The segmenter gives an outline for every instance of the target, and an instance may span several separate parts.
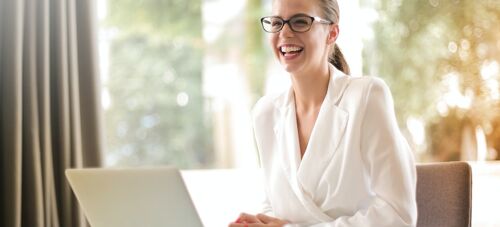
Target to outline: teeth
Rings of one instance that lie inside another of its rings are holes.
[[[295,46],[282,46],[281,49],[281,51],[286,53],[295,51],[299,51],[303,49],[302,48]]]

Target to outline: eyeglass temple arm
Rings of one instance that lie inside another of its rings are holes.
[[[321,23],[330,24],[334,24],[334,22],[320,18],[320,17],[315,16],[313,17],[315,21],[317,21]]]

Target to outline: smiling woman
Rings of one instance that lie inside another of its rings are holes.
[[[291,78],[292,84],[288,91],[262,97],[253,108],[253,123],[256,141],[264,174],[266,196],[263,213],[255,215],[242,213],[236,221],[229,224],[230,227],[259,226],[399,226],[416,226],[417,217],[416,194],[416,172],[413,155],[397,124],[390,90],[382,80],[374,77],[353,77],[349,75],[349,68],[336,43],[339,33],[339,8],[336,0],[273,0],[273,16],[261,18],[263,30],[270,33],[269,42],[276,58]]]

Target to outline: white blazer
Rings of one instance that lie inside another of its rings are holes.
[[[255,136],[265,180],[266,198],[264,213],[290,221],[295,226],[358,226],[363,227],[416,226],[417,215],[416,192],[416,170],[412,153],[397,124],[390,90],[382,80],[374,77],[349,77],[330,64],[330,78],[327,93],[321,107],[304,155],[301,161],[298,138],[294,97],[292,88],[282,94],[264,96],[258,101],[253,110],[253,123]]]

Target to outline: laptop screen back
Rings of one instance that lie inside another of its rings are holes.
[[[149,168],[111,169],[70,169],[66,171],[67,178],[92,227],[135,227],[142,226],[155,227],[174,226],[201,227],[202,224],[190,197],[180,173],[178,169],[167,167]]]

